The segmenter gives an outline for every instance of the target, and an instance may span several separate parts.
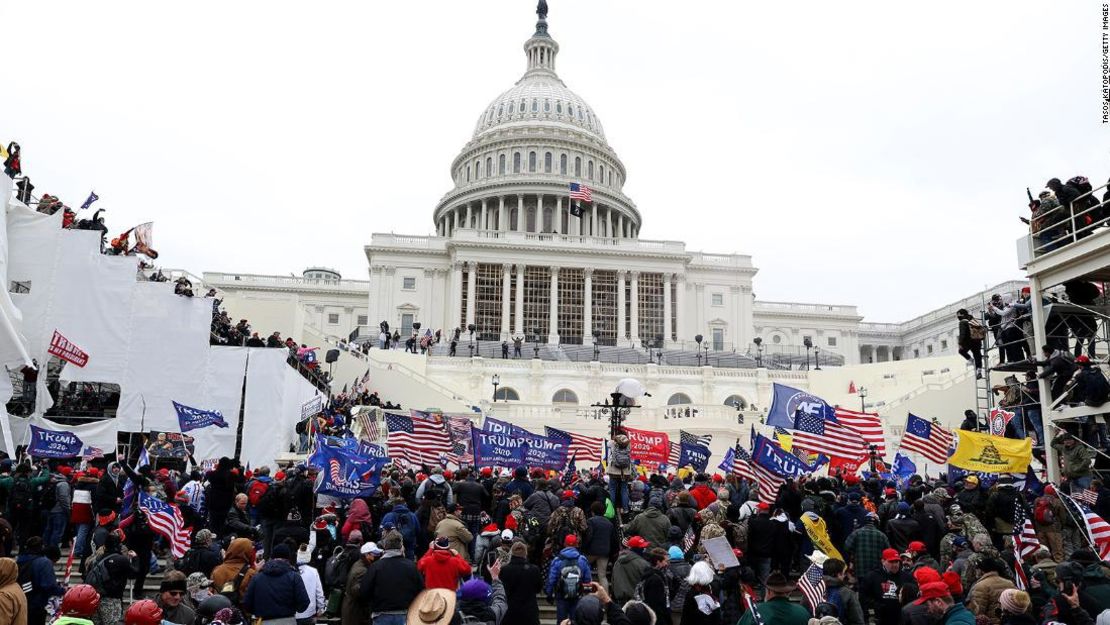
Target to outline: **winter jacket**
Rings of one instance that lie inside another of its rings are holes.
[[[252,579],[243,601],[243,607],[254,616],[264,619],[288,618],[307,609],[310,604],[310,599],[300,575],[291,563],[282,559],[274,559],[267,562]]]
[[[365,560],[361,556],[357,557],[347,574],[347,578],[342,586],[344,592],[341,604],[341,623],[366,624],[370,619],[370,614],[364,597],[360,592],[368,567]]]
[[[600,514],[587,519],[587,525],[581,545],[581,552],[587,555],[600,556],[608,556],[612,551],[614,528],[612,522]]]
[[[163,610],[163,625],[170,623],[177,625],[192,625],[196,616],[195,612],[186,601],[174,607],[170,607],[162,602],[160,596],[154,600],[158,606]]]
[[[653,546],[662,546],[666,544],[668,533],[672,523],[664,514],[654,507],[650,507],[635,517],[628,527],[625,533],[629,536],[639,535],[646,540]]]
[[[239,510],[234,504],[229,510],[226,517],[225,531],[233,534],[239,537],[254,538],[257,532],[252,525],[249,513],[245,510]]]
[[[435,532],[436,537],[444,537],[448,538],[450,544],[450,548],[456,550],[465,561],[469,562],[469,550],[468,545],[474,539],[473,535],[462,522],[458,517],[449,514],[436,525]]]
[[[697,509],[699,510],[703,509],[711,503],[716,500],[716,494],[707,484],[699,484],[690,489],[690,495],[695,499]]]
[[[968,592],[967,607],[975,616],[986,616],[992,625],[999,625],[1000,623],[997,613],[1000,606],[999,597],[1004,590],[1015,588],[1014,584],[1009,580],[999,576],[997,572],[991,571],[981,576],[975,583]]]
[[[98,564],[103,561],[107,574],[101,593],[102,598],[109,598],[122,599],[128,583],[128,579],[137,577],[130,560],[126,555],[119,553],[111,553],[98,559],[94,564]],[[93,564],[89,564],[90,570]]]
[[[543,590],[544,582],[540,569],[522,557],[511,557],[509,564],[503,566],[500,576],[505,588],[508,607],[503,621],[515,625],[539,625],[539,613],[537,601],[537,595]]]
[[[481,484],[474,480],[470,479],[458,483],[454,487],[454,493],[456,501],[464,515],[479,515],[489,500],[489,496]]]
[[[644,573],[641,580],[643,601],[653,610],[656,616],[656,625],[671,625],[672,621],[669,583],[665,571],[650,566]]]
[[[976,625],[976,618],[962,603],[956,602],[945,613],[941,619],[937,621],[938,625]]]
[[[58,583],[55,574],[53,563],[42,554],[25,553],[19,555],[16,561],[20,572],[20,577],[24,583],[29,580],[32,585],[32,591],[26,595],[28,606],[31,611],[40,610],[45,607],[50,597],[63,595],[66,588]]]
[[[306,593],[309,599],[309,604],[304,610],[300,611],[295,615],[297,619],[315,617],[316,614],[324,612],[326,605],[326,599],[324,594],[322,581],[318,571],[313,567],[307,564],[301,564],[296,567],[305,587]]]
[[[372,528],[370,510],[365,500],[357,498],[352,500],[348,510],[347,517],[340,531],[341,539],[345,542],[347,541],[351,531],[358,529],[362,534],[365,540],[370,540],[370,535],[365,528]]]
[[[691,563],[684,560],[671,560],[669,563],[669,569],[672,579],[677,580],[677,586],[673,594],[671,601],[671,605],[672,611],[680,613],[683,611],[683,606],[687,593],[689,589],[689,585],[686,579],[689,574],[692,567]]]
[[[417,562],[417,569],[424,575],[426,588],[441,588],[453,591],[457,591],[461,580],[471,576],[471,567],[462,557],[443,549],[431,549]]]
[[[422,502],[425,496],[425,492],[432,487],[433,483],[438,488],[442,488],[445,492],[441,503],[444,505],[449,505],[455,502],[453,491],[450,484],[445,479],[442,474],[433,474],[421,483],[416,492],[415,496],[416,502]]]
[[[100,480],[94,493],[93,502],[94,513],[104,509],[110,509],[119,512],[121,508],[122,488],[122,479],[113,479],[110,473],[106,473]]]
[[[1061,434],[1052,440],[1051,445],[1059,454],[1063,463],[1062,474],[1069,479],[1075,479],[1090,476],[1092,472],[1091,464],[1094,457],[1094,451],[1080,442],[1069,449],[1064,446],[1064,440],[1069,434]]]
[[[15,625],[27,625],[28,611],[28,601],[18,582],[18,568],[14,560],[7,558],[0,558],[0,623]]]
[[[359,595],[364,599],[369,613],[406,611],[425,586],[423,578],[414,563],[401,555],[400,550],[387,550],[384,555],[369,566],[362,580]]]
[[[543,490],[537,490],[523,502],[523,507],[529,516],[533,517],[539,520],[542,525],[546,525],[554,512],[559,506],[559,497],[549,491]]]
[[[457,616],[463,616],[467,618],[467,622],[475,622],[484,625],[498,625],[502,623],[508,607],[504,586],[501,580],[492,581],[489,600],[460,600],[457,606]]]
[[[886,532],[890,539],[890,546],[900,553],[906,551],[910,542],[920,539],[921,527],[917,521],[909,517],[900,515],[888,521]]]
[[[561,570],[572,563],[577,563],[580,573],[580,583],[586,583],[591,581],[591,569],[585,557],[581,555],[575,547],[566,547],[559,552],[558,557],[552,559],[544,587],[544,593],[549,597],[553,596],[560,577]]]
[[[255,552],[252,540],[245,538],[237,538],[230,543],[222,563],[214,569],[211,577],[215,591],[220,591],[225,584],[234,581],[245,564],[249,565],[239,589],[240,597],[244,596],[253,577],[257,572],[253,567],[255,559]]]
[[[842,625],[865,625],[865,617],[858,593],[847,586],[837,577],[824,576],[827,596],[839,592],[840,600],[839,604],[843,607],[839,619]]]
[[[402,503],[395,506],[392,511],[386,514],[382,519],[381,526],[391,525],[401,533],[404,545],[406,557],[412,558],[415,553],[415,547],[419,526],[419,521],[415,514],[410,511],[406,505]]]
[[[617,603],[622,605],[633,598],[636,586],[642,578],[644,572],[651,567],[645,558],[631,550],[626,550],[619,555],[613,569],[610,592]]]
[[[697,511],[687,503],[680,503],[675,506],[670,508],[667,513],[668,519],[672,525],[680,528],[684,534],[692,522]]]

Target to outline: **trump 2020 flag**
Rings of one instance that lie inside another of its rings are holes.
[[[222,413],[218,411],[210,411],[190,407],[171,400],[179,418],[180,429],[182,433],[214,425],[221,428],[225,428],[229,427],[228,423],[224,420]]]
[[[71,432],[48,430],[31,424],[30,428],[31,442],[27,453],[34,457],[59,458],[72,458],[80,455],[84,447],[83,441],[75,434]]]
[[[702,445],[690,444],[683,442],[680,446],[680,455],[678,463],[679,468],[691,465],[699,472],[705,472],[711,454],[709,449]]]
[[[87,198],[80,208],[83,210],[89,208],[93,203],[99,199],[99,196],[93,190]]]
[[[337,447],[330,444],[325,437],[318,436],[316,452],[310,460],[308,464],[325,469],[319,473],[315,487],[316,493],[344,498],[373,496],[380,483],[380,468],[390,461],[384,456],[372,457],[364,454],[361,445],[351,446],[341,443]]]

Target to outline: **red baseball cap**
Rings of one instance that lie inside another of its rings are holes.
[[[919,553],[927,551],[926,545],[921,541],[913,541],[908,544],[908,549],[910,552]]]
[[[892,548],[888,548],[883,550],[881,556],[883,561],[901,561],[901,557],[898,551]]]
[[[942,581],[930,582],[920,586],[920,597],[912,603],[919,606],[929,600],[945,597],[951,595],[948,584]]]
[[[569,547],[574,547],[578,545],[578,540],[577,536],[573,534],[568,534],[564,539],[564,546]]]
[[[646,540],[639,536],[632,536],[627,540],[626,545],[630,548],[647,548],[651,544]]]

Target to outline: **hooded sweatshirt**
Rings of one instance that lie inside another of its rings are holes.
[[[27,600],[17,581],[18,575],[18,568],[15,561],[9,558],[0,558],[0,622],[12,625],[27,625],[28,607]]]
[[[243,606],[249,613],[264,620],[293,617],[297,613],[306,610],[310,603],[304,583],[299,573],[289,561],[278,558],[267,561],[258,574],[252,578],[243,601]]]
[[[418,561],[417,568],[425,577],[425,589],[441,588],[453,591],[457,591],[461,579],[470,576],[472,567],[460,556],[456,555],[449,550],[441,549],[431,549]]]
[[[581,555],[575,547],[565,547],[559,553],[558,558],[552,560],[548,573],[544,589],[545,594],[549,597],[553,596],[563,568],[573,562],[577,563],[580,573],[580,583],[587,583],[592,581],[591,574],[591,570],[588,562],[585,557]]]
[[[32,584],[32,591],[27,594],[27,602],[30,610],[40,610],[45,607],[50,597],[63,595],[66,589],[58,583],[55,575],[53,563],[42,554],[23,553],[19,555],[16,562],[19,569],[29,568],[29,578]]]
[[[253,577],[257,571],[252,567],[255,560],[255,552],[252,541],[246,538],[237,538],[230,543],[223,562],[212,571],[212,579],[215,591],[220,592],[224,584],[234,581],[245,564],[251,565],[247,570],[244,578],[239,588],[240,597],[244,597]]]

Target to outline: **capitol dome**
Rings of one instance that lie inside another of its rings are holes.
[[[480,112],[472,137],[452,163],[451,174],[456,186],[440,200],[433,217],[439,236],[452,237],[461,231],[512,232],[607,238],[637,238],[642,220],[634,204],[622,191],[626,174],[625,167],[607,141],[599,115],[584,99],[568,88],[556,73],[557,42],[548,34],[545,11],[537,24],[535,33],[525,43],[526,71],[513,87],[503,92]],[[570,199],[571,184],[590,193]]]

